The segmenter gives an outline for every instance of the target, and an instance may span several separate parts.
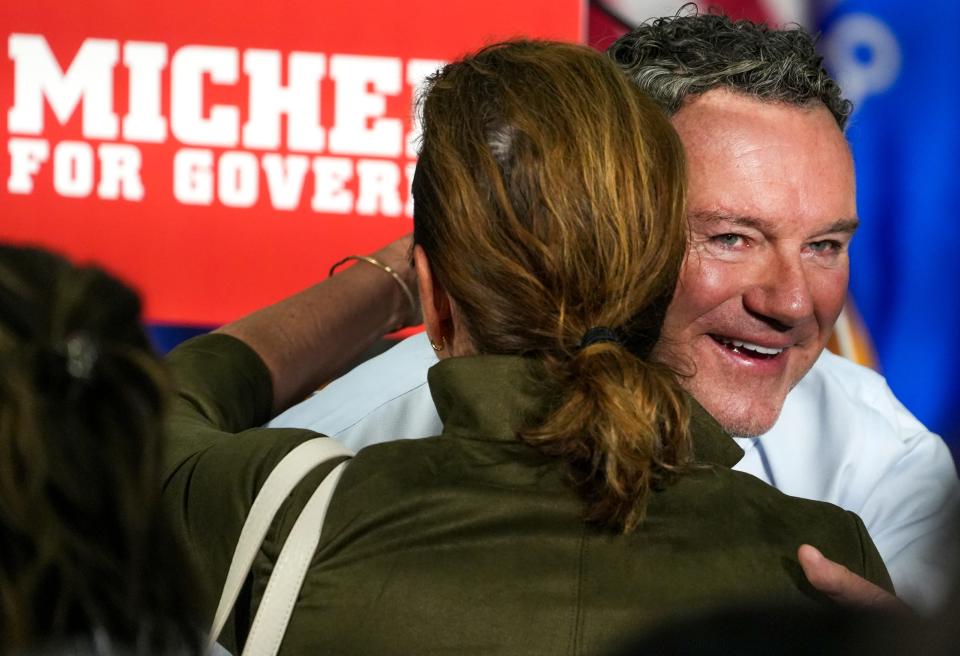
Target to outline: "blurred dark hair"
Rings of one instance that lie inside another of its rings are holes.
[[[0,246],[0,648],[17,649],[47,641],[104,632],[114,644],[133,646],[140,653],[174,650],[199,650],[199,636],[193,625],[196,592],[181,548],[172,537],[160,507],[160,474],[164,416],[169,388],[165,369],[151,350],[140,320],[140,303],[136,293],[97,267],[74,267],[58,256],[36,249]]]

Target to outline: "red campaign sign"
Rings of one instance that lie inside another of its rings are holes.
[[[151,321],[211,325],[230,320],[324,278],[330,265],[345,254],[368,252],[412,229],[408,189],[414,163],[416,131],[410,109],[419,83],[442,63],[489,43],[517,36],[582,41],[585,16],[583,0],[492,0],[464,3],[435,0],[392,2],[197,2],[133,3],[123,0],[6,2],[0,10],[4,55],[0,60],[0,140],[6,147],[0,166],[0,240],[49,246],[82,261],[94,260],[134,284],[145,296],[147,318]]]

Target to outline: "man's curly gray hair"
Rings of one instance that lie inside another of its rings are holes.
[[[650,95],[671,115],[679,110],[685,98],[722,86],[765,100],[778,101],[801,106],[821,102],[830,110],[840,128],[844,128],[852,110],[852,103],[842,97],[840,88],[823,67],[822,58],[815,50],[813,37],[800,28],[779,30],[746,20],[734,21],[724,15],[702,14],[660,18],[642,24],[613,43],[606,52],[641,89]]]

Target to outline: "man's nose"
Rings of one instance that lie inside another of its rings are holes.
[[[799,257],[791,257],[785,254],[773,254],[758,273],[755,284],[751,285],[744,294],[744,302],[747,309],[753,313],[789,328],[813,315],[813,296],[804,267]]]

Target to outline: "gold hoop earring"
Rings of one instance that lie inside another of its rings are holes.
[[[431,338],[430,342],[431,346],[435,352],[441,352],[445,347],[445,337],[441,336],[439,344],[435,343]]]

